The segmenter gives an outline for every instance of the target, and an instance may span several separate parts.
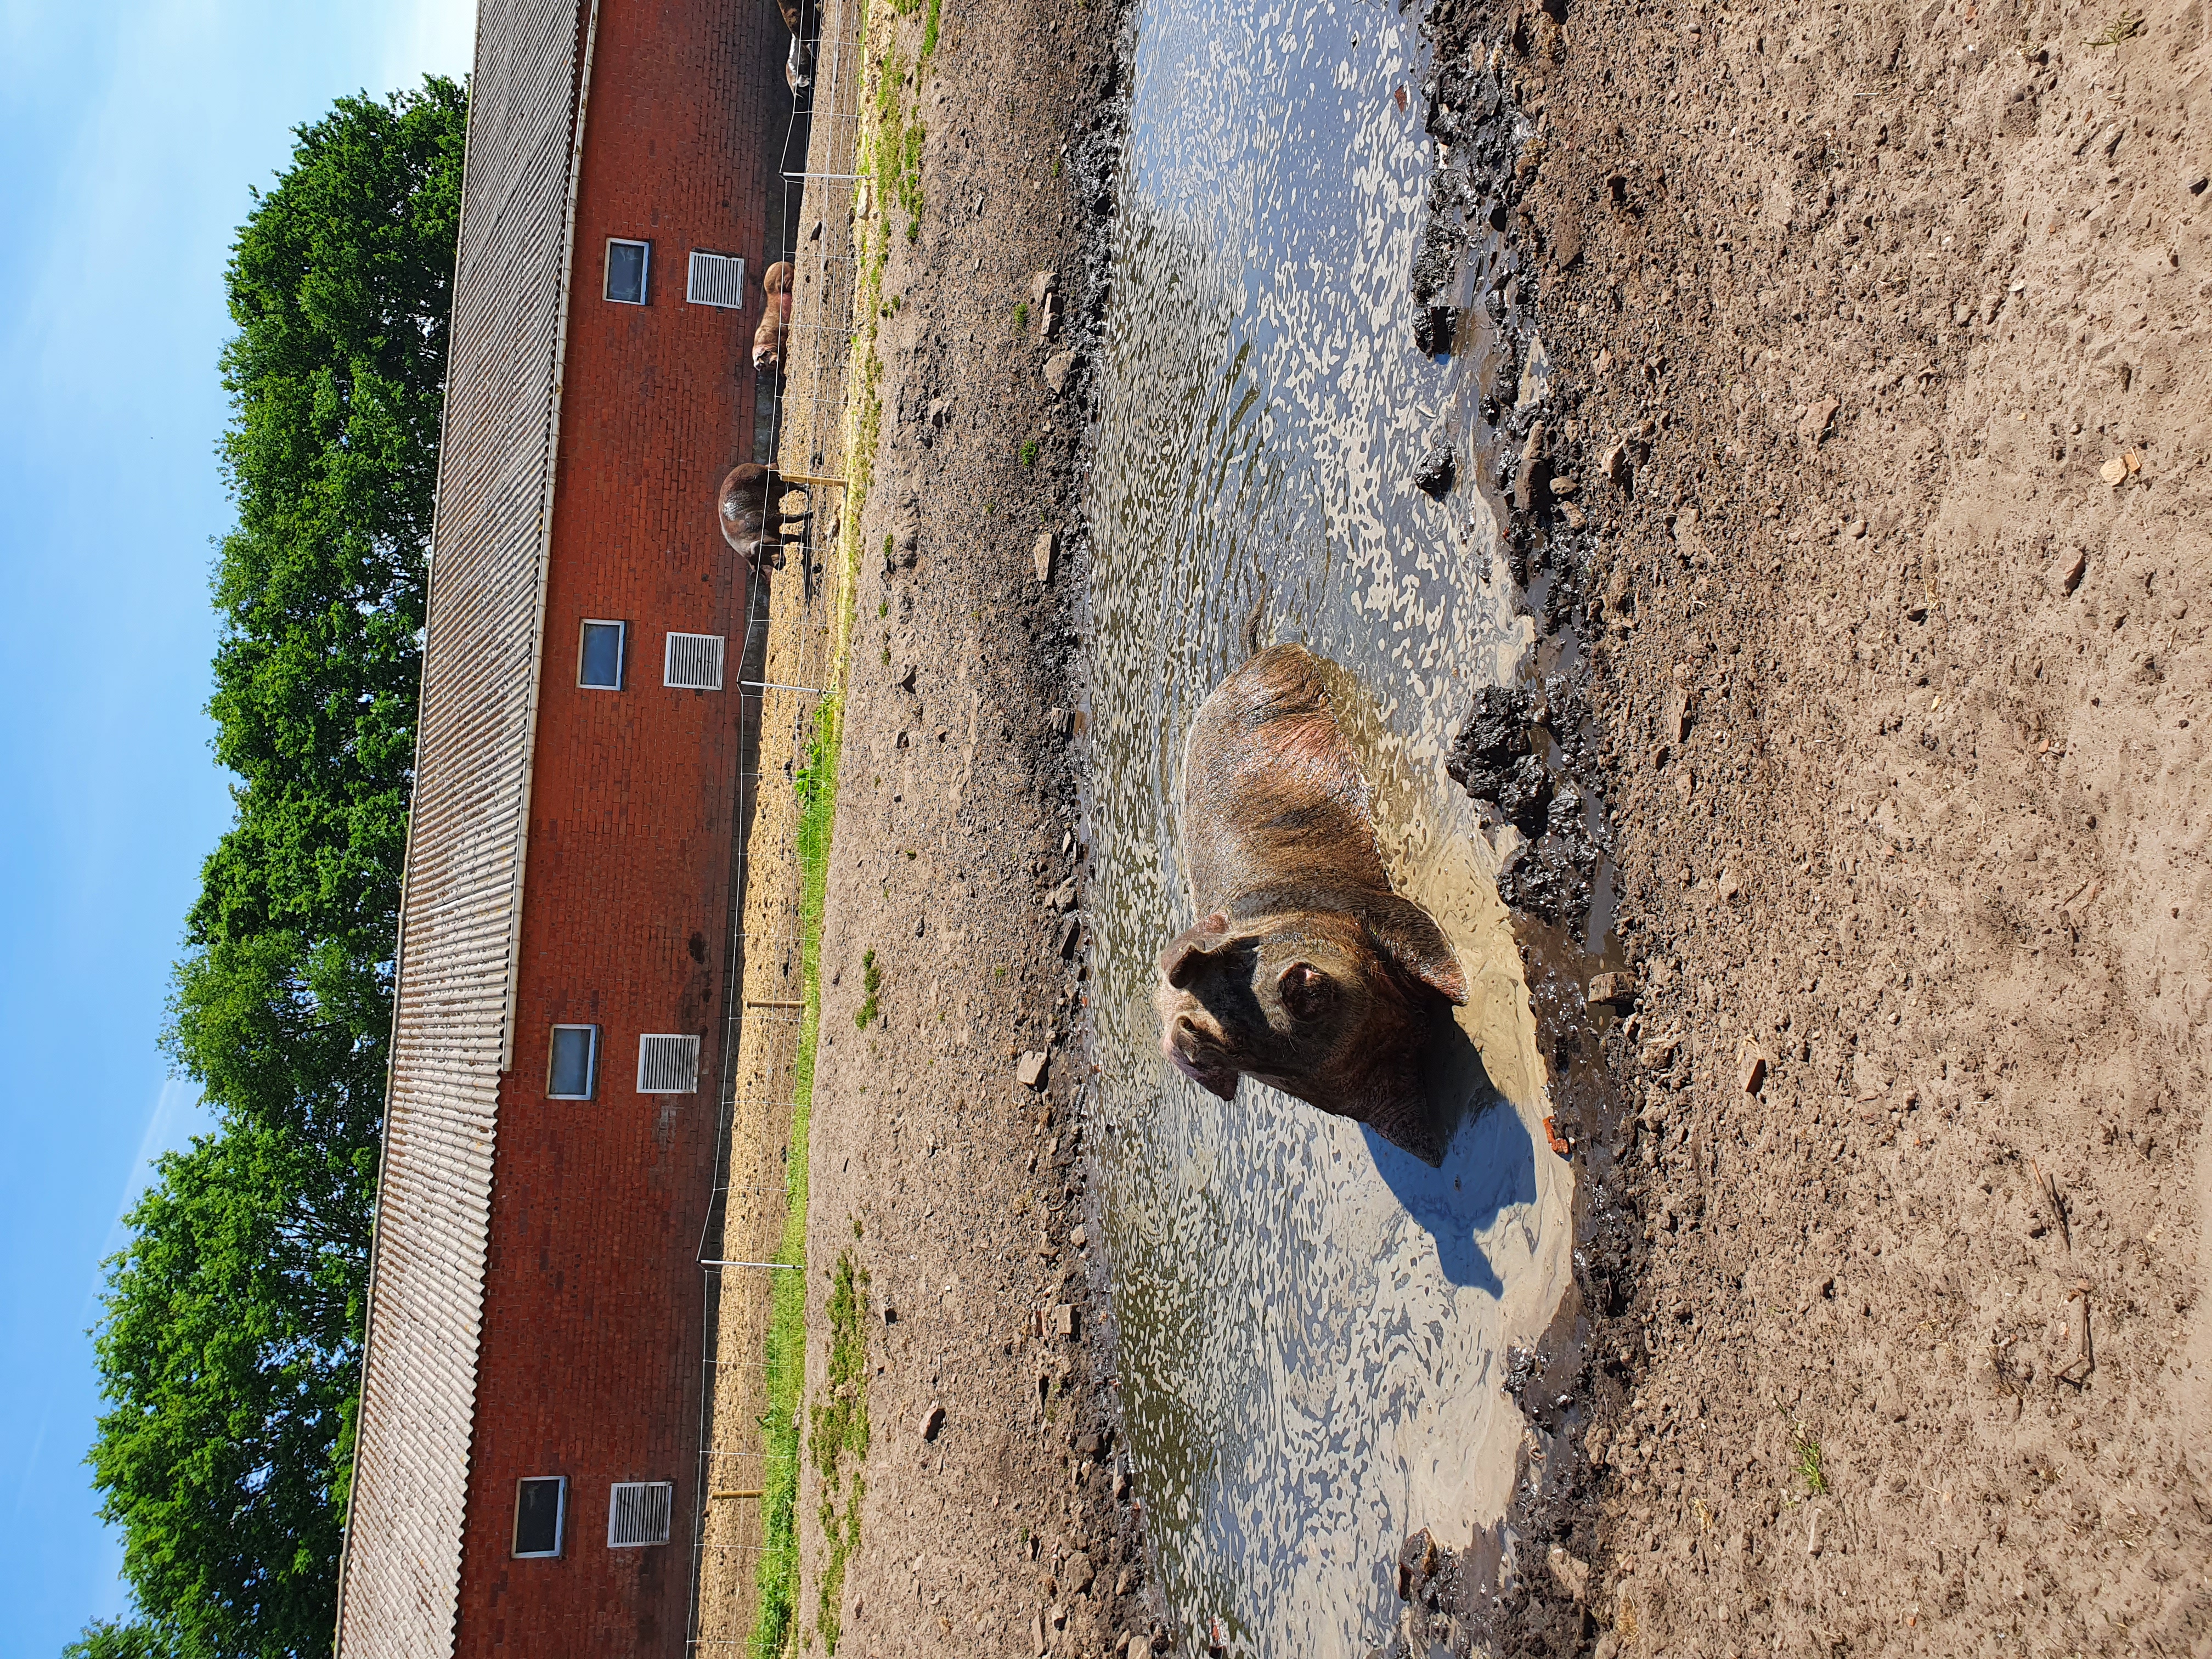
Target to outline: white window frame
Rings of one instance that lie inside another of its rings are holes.
[[[596,1087],[600,1055],[601,1033],[599,1025],[572,1023],[557,1023],[551,1027],[549,1039],[546,1098],[556,1100],[591,1100],[596,1097]],[[580,1094],[564,1094],[555,1091],[553,1073],[557,1034],[565,1030],[583,1030],[590,1033],[586,1091]]]
[[[687,273],[686,303],[716,308],[742,310],[744,306],[746,267],[744,257],[696,248],[690,250]],[[711,287],[734,296],[723,298],[702,297]],[[723,289],[723,279],[726,276],[731,286]]]
[[[514,1532],[511,1540],[512,1559],[559,1559],[565,1543],[567,1476],[532,1476],[520,1478],[517,1480]],[[521,1552],[520,1531],[523,1510],[522,1493],[524,1486],[549,1481],[557,1485],[554,1547],[550,1551]]]
[[[635,1092],[641,1094],[693,1094],[697,1092],[700,1066],[701,1042],[696,1033],[647,1033],[640,1035]],[[689,1044],[690,1083],[683,1087],[647,1087],[647,1045],[656,1042]]]
[[[652,244],[649,240],[630,238],[610,237],[606,239],[603,283],[603,297],[609,302],[643,307],[649,303]],[[642,251],[638,296],[635,300],[621,298],[611,294],[612,252],[617,246],[637,247]]]
[[[623,690],[627,672],[627,647],[628,623],[617,619],[586,617],[580,623],[578,665],[576,681],[579,689],[612,691]],[[616,681],[611,686],[584,681],[585,657],[589,629],[611,626],[617,630],[617,655]]]
[[[664,654],[664,688],[696,690],[722,690],[726,670],[726,635],[672,632],[666,635]],[[701,646],[711,642],[714,664],[714,681],[711,685],[677,681],[674,678],[679,641]]]
[[[651,1482],[615,1482],[610,1488],[607,1543],[610,1549],[648,1547],[667,1544],[672,1533],[673,1481]],[[644,1520],[658,1519],[660,1528],[659,1537],[618,1538],[617,1523],[625,1493],[637,1493],[636,1502],[645,1506]]]

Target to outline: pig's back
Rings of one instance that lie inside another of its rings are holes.
[[[1256,654],[1210,694],[1193,725],[1183,763],[1182,839],[1194,903],[1201,915],[1241,891],[1294,879],[1333,888],[1389,889],[1376,846],[1365,786],[1329,703],[1322,659],[1297,645],[1277,645]]]

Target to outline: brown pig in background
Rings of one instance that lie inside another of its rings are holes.
[[[763,277],[764,308],[753,344],[752,361],[756,372],[783,373],[785,353],[788,341],[793,270],[790,261],[778,261],[769,267]]]
[[[1449,1007],[1468,1000],[1466,979],[1448,940],[1424,909],[1394,893],[1377,848],[1365,785],[1329,704],[1323,659],[1295,645],[1278,645],[1257,653],[1206,698],[1189,733],[1182,779],[1181,839],[1197,923],[1166,945],[1156,995],[1164,1054],[1186,1075],[1227,1100],[1244,1073],[1327,1111],[1365,1123],[1387,1139],[1435,1165],[1444,1150],[1426,1081],[1434,1046],[1451,1025]]]

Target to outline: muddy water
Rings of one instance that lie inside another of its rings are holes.
[[[1522,1425],[1500,1384],[1510,1352],[1546,1325],[1569,1278],[1571,1174],[1549,1150],[1534,1026],[1494,883],[1495,858],[1442,760],[1475,686],[1510,678],[1532,646],[1472,471],[1469,442],[1498,362],[1475,313],[1455,358],[1425,358],[1413,346],[1407,286],[1431,155],[1422,125],[1425,49],[1410,20],[1386,3],[1255,9],[1237,0],[1150,0],[1140,19],[1093,477],[1094,1023],[1128,1448],[1170,1602],[1188,1632],[1220,1620],[1231,1652],[1364,1656],[1395,1619],[1395,1548],[1417,1526],[1458,1545],[1505,1510]],[[1445,926],[1476,988],[1462,1019],[1491,1081],[1436,1172],[1358,1127],[1249,1082],[1226,1103],[1181,1080],[1159,1058],[1150,999],[1158,945],[1193,919],[1179,866],[1173,800],[1186,730],[1202,697],[1243,659],[1243,626],[1258,599],[1267,638],[1300,641],[1346,670],[1346,710],[1369,777],[1394,878]],[[1419,458],[1441,438],[1457,448],[1461,485],[1439,503],[1411,484]]]

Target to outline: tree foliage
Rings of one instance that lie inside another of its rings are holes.
[[[174,981],[167,1048],[217,1114],[217,1130],[163,1160],[111,1271],[96,1349],[107,1404],[91,1457],[107,1518],[120,1525],[141,1623],[92,1626],[75,1649],[94,1659],[269,1659],[328,1650],[348,1482],[414,732],[432,501],[459,213],[465,100],[459,84],[434,77],[386,100],[349,97],[298,134],[291,164],[241,228],[227,276],[235,335],[221,360],[234,414],[220,450],[237,507],[237,527],[222,540],[212,587],[224,626],[214,666],[216,757],[236,775],[235,822],[206,863]]]
[[[77,1639],[63,1650],[63,1659],[166,1659],[170,1650],[153,1626],[144,1622],[125,1623],[106,1620],[87,1626]]]

